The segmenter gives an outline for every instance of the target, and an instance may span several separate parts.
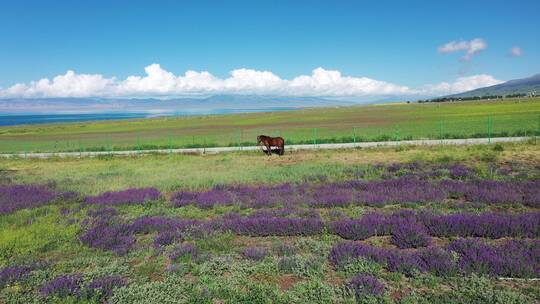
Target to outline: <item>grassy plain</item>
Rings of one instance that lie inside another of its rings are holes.
[[[424,162],[461,162],[473,166],[486,167],[488,163],[495,161],[508,162],[516,161],[534,163],[540,163],[540,146],[532,143],[509,143],[502,145],[505,151],[499,152],[493,150],[494,145],[460,146],[402,146],[395,148],[351,149],[327,151],[298,151],[288,152],[282,157],[275,155],[267,157],[260,152],[239,152],[210,155],[151,155],[131,157],[72,158],[32,159],[0,159],[0,167],[1,177],[17,183],[44,183],[53,182],[64,191],[74,191],[86,194],[94,194],[112,190],[119,190],[131,187],[155,187],[163,191],[172,191],[180,189],[203,190],[218,185],[227,185],[241,183],[255,184],[268,183],[298,182],[306,180],[316,180],[322,177],[337,181],[351,178],[347,173],[352,167],[372,165],[378,163],[407,162],[417,161]]]
[[[0,216],[0,267],[39,261],[46,263],[20,282],[0,287],[0,303],[99,303],[103,298],[60,294],[43,298],[38,289],[60,275],[83,273],[85,283],[104,276],[117,275],[125,279],[128,286],[114,291],[111,303],[255,303],[534,303],[540,301],[540,284],[536,281],[521,280],[503,281],[488,276],[476,275],[440,277],[427,272],[410,275],[389,271],[379,264],[368,260],[360,260],[343,269],[336,269],[327,261],[330,249],[343,239],[327,231],[311,236],[288,236],[248,237],[225,232],[186,240],[201,252],[201,258],[172,261],[168,256],[172,246],[157,250],[152,245],[154,233],[137,236],[136,248],[126,255],[118,256],[106,251],[85,246],[78,238],[86,230],[87,211],[94,208],[75,201],[61,201],[53,204]],[[352,179],[357,169],[377,164],[420,162],[434,164],[458,163],[476,169],[481,178],[498,179],[491,168],[520,167],[531,170],[540,164],[540,145],[531,142],[478,146],[410,147],[291,152],[282,157],[250,152],[210,155],[145,155],[137,157],[114,157],[71,159],[0,159],[0,184],[49,184],[60,190],[73,191],[86,195],[135,187],[158,187],[166,197],[149,204],[115,206],[121,220],[129,222],[142,216],[163,216],[187,219],[208,220],[233,211],[245,215],[256,211],[235,206],[216,206],[207,210],[192,206],[177,208],[170,205],[169,196],[173,191],[185,189],[206,189],[217,185],[309,182],[322,183]],[[443,213],[500,211],[504,213],[531,211],[525,206],[510,207],[476,204],[430,203],[390,204],[384,207],[353,206],[316,209],[327,220],[336,210],[354,218],[374,210],[384,212],[430,208]],[[351,277],[359,272],[371,274],[385,284],[385,294],[380,297],[356,298],[344,289]],[[241,256],[244,248],[269,248],[272,253],[261,261],[252,261]],[[391,247],[388,236],[374,236],[364,242],[373,246]],[[282,255],[273,252],[285,244],[295,251]],[[436,244],[445,244],[449,239],[435,238]],[[293,261],[293,267],[285,263]]]
[[[260,134],[279,135],[284,137],[288,143],[341,142],[414,139],[425,138],[457,138],[499,136],[522,136],[533,135],[539,131],[540,115],[540,98],[524,98],[493,101],[483,101],[451,103],[403,104],[390,104],[297,110],[280,112],[159,118],[117,121],[107,121],[41,125],[26,125],[0,128],[0,152],[26,152],[111,150],[216,146],[254,145],[256,136]]]

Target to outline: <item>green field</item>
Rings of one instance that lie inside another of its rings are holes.
[[[161,148],[202,147],[248,145],[254,145],[256,136],[262,134],[284,137],[288,144],[374,141],[420,139],[460,138],[498,136],[531,136],[539,133],[540,123],[540,98],[524,98],[498,101],[461,102],[457,103],[393,104],[311,109],[281,112],[158,118],[135,120],[88,122],[61,124],[17,126],[0,128],[0,152],[40,152],[129,150]]]
[[[93,194],[135,187],[155,187],[162,191],[168,192],[182,189],[201,190],[220,185],[243,184],[270,184],[316,180],[322,176],[331,181],[339,181],[351,178],[346,172],[351,168],[379,163],[408,162],[458,162],[473,166],[480,165],[495,161],[508,164],[514,161],[533,163],[540,163],[540,145],[532,143],[506,143],[502,152],[492,150],[495,145],[461,146],[401,146],[397,148],[355,149],[308,151],[292,151],[281,157],[265,157],[259,152],[239,152],[210,155],[184,155],[180,154],[162,155],[147,155],[128,157],[107,156],[94,158],[0,159],[0,182],[6,181],[23,184],[41,184],[52,183],[64,191],[74,191],[86,194]]]
[[[540,299],[540,285],[538,281],[521,278],[508,281],[478,270],[468,274],[390,271],[385,265],[363,258],[352,260],[342,269],[330,263],[330,251],[338,244],[346,240],[326,229],[314,235],[266,236],[249,236],[223,231],[200,235],[186,233],[182,239],[160,248],[153,246],[160,233],[153,231],[135,234],[136,242],[127,254],[116,254],[110,251],[91,247],[81,241],[92,220],[91,212],[114,209],[119,214],[112,219],[121,223],[132,223],[138,219],[153,216],[184,220],[209,220],[221,218],[232,212],[248,217],[260,209],[231,205],[202,208],[192,205],[177,207],[170,202],[174,191],[189,190],[202,191],[225,185],[243,185],[260,186],[285,183],[322,185],[358,179],[357,172],[372,172],[363,181],[386,179],[384,174],[392,164],[404,165],[418,163],[423,168],[437,168],[459,164],[474,170],[474,178],[513,182],[534,181],[540,176],[540,146],[532,140],[527,142],[472,146],[403,146],[392,148],[354,149],[319,151],[293,151],[281,157],[267,157],[257,152],[237,152],[213,155],[142,155],[135,157],[107,157],[72,159],[0,159],[0,198],[11,195],[1,188],[13,185],[43,185],[59,191],[76,191],[81,197],[56,200],[43,205],[0,215],[0,303],[129,303],[133,304],[170,303],[449,303],[457,304],[472,303],[538,303]],[[317,212],[326,223],[335,220],[336,214],[356,219],[370,212],[390,213],[402,211],[415,212],[425,211],[447,214],[496,212],[503,215],[537,212],[538,208],[515,203],[491,204],[453,199],[443,201],[394,203],[382,206],[369,206],[357,203],[346,206],[311,207],[300,204],[294,208]],[[157,200],[136,204],[119,204],[108,206],[85,204],[82,197],[123,189],[155,186],[163,195]],[[385,286],[382,294],[373,296],[368,293],[352,294],[347,283],[358,273],[370,274]],[[123,287],[112,289],[112,296],[94,292],[89,287],[94,280],[114,276],[124,279]],[[80,292],[59,284],[54,293],[44,294],[42,287],[65,275],[81,275]],[[379,248],[395,248],[389,235],[375,236],[358,242]],[[25,276],[6,279],[8,266],[38,265]],[[177,246],[193,245],[198,252],[196,257],[184,256],[172,258]],[[262,248],[269,253],[261,260],[248,259],[243,252],[250,248]],[[454,237],[433,237],[434,246],[443,246],[458,239]],[[505,243],[508,239],[480,238],[488,244]],[[365,171],[376,164],[386,166],[380,171]],[[413,252],[424,248],[399,250]],[[268,210],[283,210],[278,206]]]

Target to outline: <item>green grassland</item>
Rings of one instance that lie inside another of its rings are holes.
[[[180,189],[202,190],[218,185],[241,184],[268,184],[317,180],[321,178],[337,181],[351,178],[347,172],[352,168],[380,163],[405,162],[458,162],[473,166],[486,167],[488,163],[495,161],[506,162],[519,161],[529,163],[540,163],[540,147],[533,140],[528,143],[507,143],[502,145],[448,146],[402,146],[394,148],[346,149],[341,150],[293,151],[281,157],[274,155],[266,158],[262,152],[238,152],[210,155],[147,155],[124,157],[111,156],[91,158],[11,159],[0,159],[0,178],[16,183],[55,183],[61,190],[79,192],[85,194],[95,194],[111,190],[120,190],[132,187],[155,187],[162,191],[168,192]],[[504,147],[504,151],[495,151],[494,147]]]
[[[16,152],[97,151],[134,149],[226,146],[247,145],[254,145],[256,136],[262,134],[284,137],[289,144],[421,139],[458,138],[500,136],[529,136],[539,133],[540,124],[540,98],[524,98],[499,101],[484,101],[448,103],[406,104],[389,104],[345,107],[309,109],[279,112],[159,118],[117,121],[86,122],[61,124],[12,126],[0,128],[0,153]]]
[[[129,286],[115,292],[112,303],[253,303],[355,303],[355,299],[341,288],[350,277],[358,272],[370,273],[386,283],[387,291],[383,298],[365,298],[362,303],[532,303],[540,300],[540,284],[536,281],[521,280],[506,282],[490,277],[478,276],[439,277],[428,273],[419,273],[409,276],[385,270],[381,265],[367,260],[360,260],[346,269],[336,270],[328,262],[327,255],[332,245],[341,240],[330,233],[312,236],[276,237],[250,237],[221,233],[194,240],[194,244],[203,252],[212,255],[202,261],[184,261],[172,266],[166,255],[152,248],[152,234],[137,238],[138,249],[124,256],[84,246],[78,239],[89,206],[67,201],[29,210],[20,210],[12,214],[0,216],[0,267],[14,263],[27,263],[31,261],[46,261],[47,267],[37,270],[24,282],[0,288],[0,303],[99,303],[96,299],[62,297],[42,299],[32,291],[58,275],[83,272],[86,280],[113,274],[127,278]],[[147,215],[158,215],[196,219],[208,219],[234,211],[245,214],[253,211],[231,206],[219,206],[204,210],[193,206],[173,208],[166,198],[173,191],[184,189],[207,189],[213,186],[228,184],[260,184],[311,181],[317,182],[346,180],[351,178],[351,170],[379,163],[410,162],[418,161],[432,163],[459,163],[476,168],[487,178],[497,178],[490,169],[492,165],[518,164],[532,168],[540,163],[540,145],[530,142],[478,146],[424,147],[403,146],[395,148],[355,149],[328,151],[303,151],[268,157],[256,152],[239,152],[215,155],[143,155],[135,157],[112,157],[73,159],[0,159],[0,184],[50,184],[59,189],[91,194],[134,187],[158,187],[166,197],[151,204],[116,207],[123,218],[128,220]],[[300,266],[284,271],[277,256],[269,256],[259,263],[239,258],[239,251],[250,246],[276,247],[283,243],[296,247],[298,252],[291,257]],[[388,205],[384,211],[405,209],[432,208],[447,212],[463,211],[480,212],[493,210],[504,211],[503,207],[472,205],[466,207],[443,203],[429,205]],[[338,209],[350,216],[359,216],[374,209],[366,206],[351,206]],[[374,237],[367,242],[377,246],[387,246],[388,238]],[[330,210],[317,209],[324,216],[328,216]]]

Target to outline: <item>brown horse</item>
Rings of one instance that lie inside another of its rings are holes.
[[[285,146],[284,139],[281,137],[273,137],[262,135],[257,136],[257,141],[258,145],[263,145],[266,147],[266,151],[267,155],[271,155],[272,152],[271,147],[273,146],[278,148],[279,155],[283,155],[284,154]]]

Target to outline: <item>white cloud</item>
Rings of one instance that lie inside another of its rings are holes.
[[[0,98],[36,98],[59,97],[140,97],[155,96],[170,97],[192,95],[227,94],[245,94],[295,96],[305,96],[367,98],[389,96],[413,96],[417,95],[434,96],[461,92],[485,86],[496,84],[502,82],[489,75],[478,75],[458,78],[455,82],[450,83],[446,82],[414,88],[364,77],[345,76],[336,70],[327,70],[320,67],[313,70],[311,74],[298,76],[291,79],[283,79],[269,71],[261,71],[243,68],[231,71],[229,76],[225,78],[219,78],[206,71],[187,71],[182,75],[176,75],[164,69],[158,64],[153,64],[145,67],[145,76],[130,76],[120,81],[115,77],[107,78],[99,74],[78,74],[73,71],[68,71],[63,75],[56,76],[52,80],[45,78],[25,84],[19,83],[5,89],[0,89]]]
[[[479,88],[490,86],[498,84],[505,82],[500,80],[499,80],[490,75],[485,74],[476,75],[457,78],[453,83],[443,82],[438,84],[432,85],[427,85],[423,88],[419,90],[420,94],[431,95],[437,95],[439,96],[453,94],[464,92],[472,90]]]
[[[450,53],[465,51],[465,55],[461,57],[461,60],[467,61],[471,60],[473,56],[477,54],[483,50],[487,48],[487,44],[482,38],[478,38],[468,41],[463,40],[461,41],[452,41],[447,43],[443,45],[438,48],[438,52],[443,54]]]
[[[519,46],[514,46],[510,49],[509,54],[514,57],[519,57],[523,55],[523,51],[522,50]]]

